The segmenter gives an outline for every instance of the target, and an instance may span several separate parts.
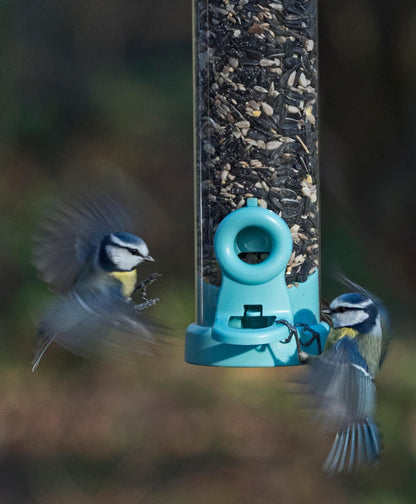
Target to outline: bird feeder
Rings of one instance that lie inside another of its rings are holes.
[[[298,364],[296,343],[281,320],[300,327],[306,324],[325,339],[329,327],[319,319],[319,217],[318,194],[317,37],[316,0],[194,0],[195,130],[196,244],[196,323],[189,326],[186,335],[185,358],[189,363],[206,365],[260,367]],[[316,353],[318,349],[308,348],[308,353]]]

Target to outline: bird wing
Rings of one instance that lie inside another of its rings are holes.
[[[380,457],[382,452],[382,440],[376,424],[372,418],[369,417],[359,422],[353,423],[338,431],[330,452],[322,468],[328,475],[332,475],[343,472],[351,472],[356,468],[362,465],[375,463]]]
[[[318,418],[325,426],[337,430],[351,424],[367,418],[371,415],[375,407],[375,387],[365,359],[359,354],[356,339],[345,336],[337,341],[333,347],[322,355],[311,362],[307,379],[307,389],[313,400],[314,405],[318,408]]]
[[[85,287],[60,298],[49,310],[39,326],[38,337],[38,343],[33,362],[33,370],[37,367],[41,358],[51,343],[55,342],[67,350],[75,354],[91,358],[98,357],[110,357],[134,362],[138,353],[150,353],[156,341],[156,335],[159,329],[156,325],[135,310],[134,305],[123,298],[119,293],[119,288],[109,288],[105,290],[89,287]]]
[[[69,292],[80,270],[87,260],[94,252],[104,236],[118,231],[137,232],[137,218],[133,208],[133,201],[127,190],[116,188],[112,188],[111,192],[93,190],[86,192],[80,196],[68,196],[57,205],[49,210],[47,217],[43,221],[34,239],[33,262],[39,272],[41,278],[54,290],[61,293]]]

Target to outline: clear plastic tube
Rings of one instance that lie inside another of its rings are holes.
[[[317,64],[317,0],[195,0],[194,7],[195,120],[196,224],[197,325],[210,326],[214,317],[217,291],[221,281],[221,273],[215,258],[213,246],[215,231],[222,220],[232,211],[243,206],[249,197],[258,198],[260,205],[279,214],[289,226],[293,240],[293,251],[285,274],[288,286],[306,281],[319,265],[319,216],[317,192],[318,171]],[[247,257],[247,261],[261,261],[261,258]]]

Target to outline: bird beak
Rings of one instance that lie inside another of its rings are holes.
[[[152,262],[155,262],[155,259],[149,255],[148,255],[144,257],[144,260]]]
[[[326,315],[330,315],[331,314],[331,310],[329,309],[322,309],[321,312]]]

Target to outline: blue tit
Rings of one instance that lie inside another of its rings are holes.
[[[39,325],[37,343],[33,364],[34,371],[49,345],[54,342],[73,353],[89,357],[108,355],[133,359],[137,352],[147,352],[154,341],[155,327],[149,320],[144,318],[142,310],[158,301],[146,298],[145,289],[158,277],[157,273],[142,282],[138,282],[137,269],[144,261],[153,261],[145,242],[133,232],[136,225],[132,208],[127,202],[127,198],[116,199],[103,192],[92,192],[80,197],[75,197],[51,211],[41,225],[35,241],[33,261],[41,277],[58,296]],[[143,302],[136,306],[131,298],[136,288],[143,289]]]
[[[318,409],[318,419],[325,428],[337,431],[335,440],[323,467],[324,471],[331,475],[342,472],[350,472],[358,466],[375,463],[380,457],[382,450],[381,436],[373,417],[376,404],[376,391],[374,380],[385,358],[389,339],[388,319],[387,313],[379,301],[361,289],[361,291],[340,295],[331,302],[328,312],[333,323],[322,355],[308,360],[310,373],[307,378],[307,385]]]

